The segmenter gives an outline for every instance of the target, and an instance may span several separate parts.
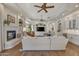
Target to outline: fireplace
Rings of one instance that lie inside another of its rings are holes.
[[[16,31],[14,30],[10,31],[7,31],[7,41],[9,41],[16,38]]]

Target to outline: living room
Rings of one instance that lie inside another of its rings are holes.
[[[63,56],[61,55],[68,56],[78,56],[79,54],[78,45],[79,47],[79,38],[78,40],[79,36],[78,37],[79,33],[79,22],[78,24],[79,18],[79,3],[68,3],[70,4],[66,3],[10,3],[12,4],[6,3],[1,3],[0,6],[0,16],[1,14],[0,19],[1,17],[0,24],[0,49],[1,53],[0,54],[3,55],[7,55],[24,56],[29,56],[27,55],[34,56],[53,56],[51,55],[60,56],[58,55]]]

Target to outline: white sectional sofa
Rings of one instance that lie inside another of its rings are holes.
[[[22,46],[23,50],[65,50],[66,47],[68,42],[68,38],[67,40],[64,36],[58,36],[54,35],[56,36],[51,37],[53,36],[47,37],[31,37],[29,36],[23,37],[22,42]]]

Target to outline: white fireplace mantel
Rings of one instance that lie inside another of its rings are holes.
[[[7,40],[7,31],[16,31],[16,36],[18,32],[18,27],[16,26],[6,26],[4,27],[4,31],[5,35],[4,33],[5,41],[5,49],[9,49],[12,48],[21,42],[21,40],[17,38],[17,35],[16,38],[8,41]]]

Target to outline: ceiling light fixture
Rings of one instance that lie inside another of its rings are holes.
[[[42,14],[41,17],[40,21],[44,21]]]

